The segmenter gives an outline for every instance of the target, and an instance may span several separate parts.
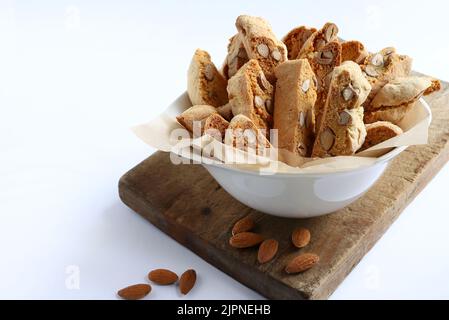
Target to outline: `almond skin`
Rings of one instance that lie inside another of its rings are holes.
[[[255,227],[255,223],[253,219],[248,216],[247,216],[242,219],[236,222],[232,230],[232,235],[235,235],[239,233],[246,232],[250,231],[251,230]]]
[[[264,240],[262,236],[258,234],[249,232],[244,232],[236,234],[232,237],[231,238],[229,242],[232,247],[241,249],[253,247],[259,244]]]
[[[151,286],[147,284],[138,284],[130,286],[129,286],[118,291],[117,294],[122,298],[126,300],[136,300],[141,299],[147,295],[151,292]]]
[[[296,248],[303,248],[307,246],[308,245],[310,241],[311,235],[309,230],[305,228],[298,228],[292,232],[292,242]]]
[[[278,248],[279,244],[277,240],[273,239],[269,239],[262,242],[262,243],[259,248],[258,255],[258,260],[260,264],[263,264],[268,262],[272,260],[275,256],[278,250]]]
[[[192,288],[194,287],[196,280],[196,271],[192,269],[189,269],[182,274],[180,278],[179,285],[180,292],[185,295],[189,293]]]
[[[175,283],[178,279],[178,278],[177,274],[169,270],[165,269],[155,269],[157,270],[152,270],[148,275],[149,280],[159,285],[169,285]]]
[[[304,272],[308,270],[314,266],[315,264],[319,262],[319,256],[315,254],[309,253],[305,254],[303,254],[296,257],[292,260],[289,263],[286,267],[285,270],[288,274],[295,274]]]

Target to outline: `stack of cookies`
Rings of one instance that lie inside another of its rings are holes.
[[[188,94],[193,106],[177,117],[179,123],[196,135],[209,134],[220,141],[246,151],[250,148],[257,151],[273,146],[294,156],[320,158],[353,155],[402,134],[401,123],[407,113],[412,111],[417,100],[440,89],[438,80],[422,77],[411,76],[412,58],[398,54],[394,48],[388,47],[376,53],[369,53],[360,41],[341,41],[338,36],[339,29],[334,23],[327,23],[320,29],[301,26],[291,30],[281,41],[276,37],[269,23],[262,18],[243,15],[236,19],[237,33],[230,38],[226,58],[220,71],[213,63],[209,54],[199,48],[195,53],[188,71]]]

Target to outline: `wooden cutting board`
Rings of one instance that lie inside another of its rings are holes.
[[[304,220],[281,219],[262,214],[249,208],[235,200],[221,188],[201,165],[172,165],[167,153],[157,152],[124,175],[119,182],[119,194],[124,203],[174,239],[237,280],[268,298],[279,299],[327,299],[354,267],[372,247],[404,209],[435,175],[449,159],[449,85],[444,82],[442,91],[427,98],[433,112],[433,120],[430,131],[429,145],[411,147],[392,162],[384,175],[369,192],[354,204],[334,214],[323,217]],[[257,222],[257,231],[268,237],[276,238],[280,242],[278,257],[268,265],[257,264],[257,249],[236,250],[228,245],[233,224],[246,215],[251,215]],[[312,252],[320,255],[320,263],[308,272],[298,275],[288,275],[283,271],[287,261],[301,252]],[[300,225],[311,230],[312,238],[310,245],[306,249],[296,250],[291,244],[290,237],[291,231]]]

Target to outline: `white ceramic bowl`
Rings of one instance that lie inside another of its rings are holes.
[[[236,199],[247,206],[262,212],[276,216],[292,218],[311,218],[335,212],[347,206],[358,199],[372,187],[375,182],[379,179],[391,161],[408,147],[398,147],[378,159],[375,163],[369,166],[357,169],[335,173],[313,174],[304,173],[298,174],[290,174],[280,173],[272,175],[261,175],[257,172],[249,171],[212,164],[203,164],[208,171],[223,188]],[[431,116],[431,110],[425,101],[421,99],[422,108]]]

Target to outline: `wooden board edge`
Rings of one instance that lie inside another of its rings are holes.
[[[385,218],[390,217],[389,221],[384,223],[382,220],[377,220],[368,231],[347,254],[353,256],[346,260],[351,262],[341,263],[340,267],[337,267],[335,272],[311,294],[310,299],[315,300],[321,300],[328,299],[332,294],[369,251],[370,251],[388,230],[401,214],[408,206],[432,180],[446,164],[449,160],[449,142],[442,147],[438,156],[428,163],[416,182],[417,186],[415,188],[411,187],[410,192],[405,205],[391,215],[386,215]],[[328,290],[323,290],[325,288]]]

